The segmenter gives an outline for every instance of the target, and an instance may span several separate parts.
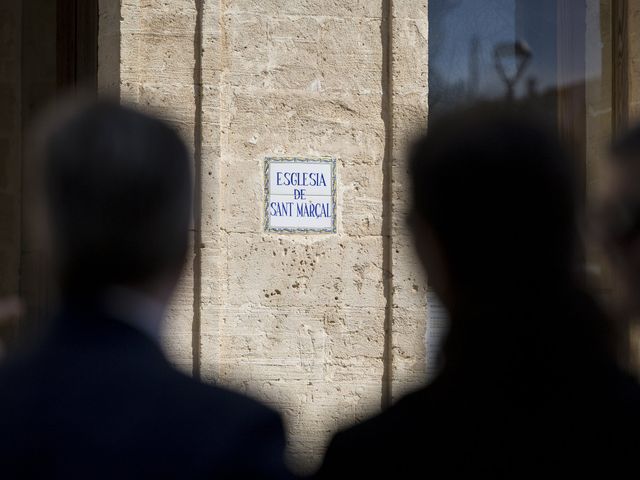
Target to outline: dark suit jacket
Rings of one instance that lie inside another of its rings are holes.
[[[479,314],[463,323],[469,329],[479,326],[477,335],[470,335],[462,356],[447,366],[433,383],[403,398],[382,414],[336,435],[331,442],[318,478],[493,478],[523,479],[565,478],[640,478],[640,388],[635,380],[619,369],[593,339],[599,336],[597,327],[607,321],[592,300],[580,294],[573,298],[567,295],[530,313],[521,307],[507,310],[503,319]],[[526,337],[515,337],[507,330],[510,323],[526,327]],[[492,321],[505,327],[485,337],[482,332]]]
[[[66,314],[57,319],[50,335],[37,351],[0,369],[0,478],[7,478],[179,478],[289,478],[283,462],[285,442],[280,416],[256,401],[222,388],[204,384],[175,370],[167,361],[155,343],[137,330],[115,319],[95,312]]]
[[[406,397],[382,414],[336,435],[330,445],[323,465],[316,477],[321,479],[384,478],[488,478],[492,479],[593,478],[640,478],[640,395],[634,382],[618,372],[608,385],[597,380],[591,385],[585,383],[580,391],[537,394],[513,395],[497,386],[489,390],[474,381],[456,387],[444,378]]]

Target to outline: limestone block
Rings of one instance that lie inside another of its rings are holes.
[[[363,237],[355,241],[345,241],[334,235],[302,238],[291,236],[244,234],[231,234],[229,242],[229,257],[234,260],[229,265],[229,303],[233,305],[249,302],[276,306],[317,304],[322,306],[335,304],[383,307],[381,260],[382,242],[381,237]]]
[[[192,342],[193,300],[194,284],[192,260],[189,260],[186,264],[180,281],[174,294],[174,298],[169,306],[165,315],[165,323],[163,331],[164,343],[167,351],[173,363],[183,370],[190,373],[193,361]]]
[[[221,165],[223,173],[221,177],[223,193],[221,208],[221,212],[226,218],[224,229],[228,232],[261,232],[264,227],[264,170],[262,161],[258,160],[245,161],[240,160],[233,162],[225,162]]]
[[[393,5],[393,16],[397,19],[408,19],[417,20],[422,22],[426,22],[428,1],[426,0],[394,0]]]
[[[332,17],[379,18],[381,14],[381,3],[368,0],[355,0],[347,2],[339,0],[304,0],[293,2],[289,0],[235,0],[227,2],[229,11],[236,13],[247,12],[273,16],[281,16],[292,17],[303,16]]]
[[[191,33],[179,36],[173,35],[158,35],[151,33],[135,33],[122,31],[122,42],[136,42],[139,47],[133,64],[124,64],[123,72],[134,72],[142,78],[157,81],[162,81],[168,84],[174,83],[178,79],[193,82],[193,66],[194,62],[193,45],[193,37]]]
[[[341,229],[347,235],[358,237],[363,236],[382,235],[382,217],[380,213],[383,209],[383,203],[381,194],[382,190],[383,177],[382,164],[378,167],[372,166],[363,169],[352,163],[350,158],[339,162],[339,185],[338,200]]]
[[[426,291],[425,273],[416,255],[412,237],[404,235],[398,235],[393,238],[392,243],[394,252],[397,256],[394,263],[394,270],[403,274],[394,277],[393,288],[393,298],[394,306],[397,306],[419,310],[426,310]]]
[[[379,409],[384,309],[353,307],[299,307],[283,306],[275,310],[267,306],[244,304],[236,307],[223,306],[206,310],[202,315],[220,318],[220,328],[203,330],[203,338],[218,339],[220,351],[219,380],[226,384],[260,399],[283,411],[291,436],[290,454],[294,464],[309,469],[318,461],[331,432],[342,426],[364,418]]]
[[[137,26],[140,32],[147,32],[157,36],[172,37],[177,37],[189,35],[193,38],[193,33],[196,15],[195,2],[188,0],[175,0],[168,2],[157,0],[151,0],[153,1],[139,2],[139,18]]]
[[[392,354],[393,366],[391,374],[393,379],[392,400],[396,401],[406,393],[415,389],[426,382],[426,342],[425,338],[426,326],[428,321],[426,309],[422,308],[407,308],[396,306],[394,310],[392,339],[393,343]]]

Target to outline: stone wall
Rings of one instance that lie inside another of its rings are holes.
[[[319,458],[328,433],[343,423],[355,421],[380,407],[383,372],[385,310],[382,221],[383,210],[382,197],[385,150],[381,25],[381,3],[364,2],[346,7],[340,2],[281,2],[231,1],[220,4],[221,46],[205,58],[203,80],[208,83],[207,64],[219,69],[218,85],[205,88],[204,103],[219,101],[219,159],[210,156],[208,167],[215,168],[218,181],[217,196],[203,196],[203,251],[202,286],[211,285],[211,296],[201,303],[203,374],[262,398],[284,411],[292,441],[290,451],[294,463],[302,466],[307,458]],[[263,233],[263,158],[274,155],[331,156],[337,158],[338,202],[337,235],[283,235]],[[209,211],[216,211],[217,220],[206,218]]]
[[[294,464],[308,471],[321,456],[329,436],[338,428],[377,411],[423,380],[425,373],[426,286],[413,256],[404,220],[408,188],[403,160],[407,140],[427,122],[427,1],[398,0],[308,1],[268,0],[100,0],[99,89],[150,109],[177,125],[193,149],[196,192],[192,253],[170,314],[165,336],[168,353],[178,366],[208,381],[224,383],[260,398],[283,412],[290,435],[290,456]],[[283,235],[263,232],[263,163],[266,156],[333,156],[338,163],[337,233],[325,235]],[[587,79],[587,152],[588,192],[595,191],[600,178],[599,166],[611,128],[610,1],[587,2],[587,49],[601,49],[601,77]],[[640,0],[629,0],[631,115],[640,117]]]
[[[166,334],[167,348],[175,363],[206,380],[220,382],[254,395],[283,411],[290,435],[290,459],[306,471],[321,457],[328,438],[338,428],[375,412],[421,378],[424,370],[425,287],[412,259],[403,216],[407,187],[402,159],[406,137],[425,124],[427,91],[427,1],[292,2],[283,0],[192,1],[122,0],[119,15],[110,1],[101,1],[100,84],[104,91],[118,91],[123,100],[145,106],[175,123],[194,150],[197,193],[193,235],[193,254],[171,311]],[[337,162],[337,234],[285,235],[263,232],[263,163],[266,156],[333,156]],[[113,49],[113,41],[119,41],[119,56]]]

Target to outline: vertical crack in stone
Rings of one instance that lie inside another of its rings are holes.
[[[386,303],[385,307],[384,330],[383,365],[381,404],[383,409],[390,405],[392,397],[392,330],[393,314],[392,235],[393,165],[393,120],[392,33],[392,19],[393,9],[392,0],[382,0],[381,38],[383,50],[382,67],[382,108],[381,113],[385,129],[385,145],[383,163],[383,220],[382,224],[383,246],[383,287]]]
[[[203,141],[202,132],[202,107],[203,103],[202,84],[202,54],[203,34],[202,30],[203,0],[195,0],[196,16],[194,35],[194,70],[193,74],[195,110],[194,117],[194,196],[193,200],[194,224],[194,231],[193,246],[194,250],[193,263],[193,273],[194,277],[193,288],[192,355],[193,359],[192,373],[195,378],[200,378],[201,374],[201,319],[202,235],[202,145]]]

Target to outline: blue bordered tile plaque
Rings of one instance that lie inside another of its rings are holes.
[[[265,180],[265,230],[269,232],[288,233],[336,233],[336,163],[334,158],[282,157],[267,157],[264,164]]]

